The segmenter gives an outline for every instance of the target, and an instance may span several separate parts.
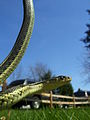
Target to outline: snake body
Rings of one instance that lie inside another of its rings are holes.
[[[16,41],[11,51],[4,61],[0,64],[0,84],[2,84],[10,75],[13,72],[20,61],[22,57],[23,56],[28,44],[32,33],[34,22],[34,13],[33,0],[23,0],[24,12],[24,16],[22,26]],[[65,84],[69,82],[70,82],[71,78],[67,77],[62,77],[64,78],[58,77],[54,78],[52,79],[54,80],[49,80],[41,82],[33,83],[35,84],[23,85],[19,85],[15,87],[9,89],[4,92],[1,92],[0,95],[0,109],[6,108],[11,106],[19,101],[28,95],[30,95],[38,92],[49,91]]]
[[[24,11],[24,15],[23,22],[22,26],[16,41],[13,48],[12,49],[10,53],[7,57],[0,65],[0,82],[3,83],[3,81],[7,79],[9,76],[14,70],[20,61],[22,57],[23,56],[25,51],[30,39],[30,37],[32,33],[34,21],[34,11],[33,4],[33,0],[23,0]]]
[[[70,82],[71,80],[71,78],[67,77],[56,77],[49,80],[47,80],[40,82],[38,82],[26,85],[19,85],[8,89],[4,92],[1,92],[0,97],[0,109],[8,108],[10,107],[21,100],[25,97],[29,95],[31,95],[37,93],[46,92],[54,89]]]

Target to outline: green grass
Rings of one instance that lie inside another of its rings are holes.
[[[80,108],[64,109],[54,108],[52,109],[48,108],[44,108],[36,110],[31,110],[33,109],[27,110],[10,110],[11,112],[10,119],[8,120],[90,120],[90,107],[86,108]],[[8,110],[1,110],[0,113],[0,118],[3,116],[7,117],[8,113]]]

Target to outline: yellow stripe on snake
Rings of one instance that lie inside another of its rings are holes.
[[[28,44],[32,33],[34,22],[34,13],[33,0],[23,0],[24,14],[24,16],[22,26],[16,41],[11,51],[4,61],[0,64],[0,84],[4,84],[3,83],[10,75],[15,69],[19,63],[21,59],[23,56]],[[24,86],[25,85],[21,85],[11,88],[12,89],[8,89],[4,92],[1,92],[0,95],[0,109],[7,108],[11,107],[11,106],[19,101],[28,95],[29,95],[40,92],[44,91],[48,91],[56,88],[65,84],[66,84],[71,81],[71,78],[67,77],[57,77],[50,80],[45,81],[41,82],[38,82]]]

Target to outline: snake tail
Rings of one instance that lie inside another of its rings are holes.
[[[22,26],[18,36],[14,45],[11,51],[4,61],[0,64],[0,84],[4,82],[2,81],[5,81],[15,69],[19,63],[24,54],[28,44],[33,30],[34,22],[34,13],[33,0],[23,0],[24,15],[23,20]]]

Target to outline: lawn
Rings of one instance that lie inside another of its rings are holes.
[[[51,109],[49,108],[44,108],[36,110],[31,109],[29,110],[17,110],[19,109],[15,110],[11,109],[10,112],[11,112],[10,117],[11,118],[7,120],[90,120],[90,107],[86,108],[79,108],[63,109],[55,108]],[[0,113],[0,118],[3,116],[7,117],[8,111],[9,110],[1,110]]]

